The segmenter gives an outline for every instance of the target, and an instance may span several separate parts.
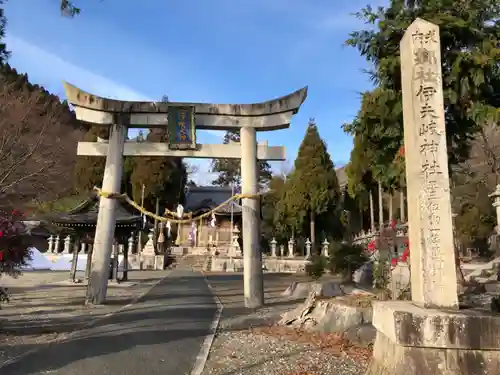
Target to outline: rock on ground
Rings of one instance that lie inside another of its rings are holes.
[[[275,326],[282,314],[297,307],[304,299],[292,300],[282,292],[293,282],[307,281],[305,277],[297,275],[280,275],[266,274],[264,278],[266,307],[254,311],[243,308],[243,284],[240,276],[207,275],[214,292],[224,307],[221,321],[202,375],[308,375],[343,375],[362,374],[366,368],[368,360],[371,356],[371,350],[357,348],[350,345],[338,335],[306,332],[299,329]]]

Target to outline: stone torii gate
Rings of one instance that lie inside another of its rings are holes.
[[[107,192],[119,192],[123,169],[123,156],[168,156],[188,158],[241,158],[242,193],[250,195],[259,193],[257,160],[285,160],[285,148],[281,146],[269,146],[265,144],[257,144],[256,131],[267,131],[289,128],[292,117],[297,113],[307,94],[307,87],[280,98],[256,104],[224,104],[123,101],[100,97],[86,92],[70,84],[64,83],[68,102],[74,106],[77,119],[95,126],[105,126],[111,128],[108,142],[79,142],[77,154],[81,156],[106,156],[106,161],[102,189]],[[264,300],[258,200],[245,197],[242,202],[243,212],[244,292],[245,306],[251,308],[263,306]],[[99,213],[96,228],[91,272],[86,303],[101,304],[106,298],[108,269],[111,254],[115,223],[115,212],[116,200],[102,196],[100,200]],[[196,144],[196,129],[229,130],[240,129],[240,144]],[[165,128],[169,129],[169,143],[147,143],[126,142],[128,128]]]

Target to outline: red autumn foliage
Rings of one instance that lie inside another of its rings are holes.
[[[23,215],[20,211],[14,210],[10,213],[0,212],[0,276],[3,274],[8,274],[12,276],[17,276],[20,272],[23,266],[27,265],[27,262],[31,259],[31,255],[28,249],[30,246],[25,235],[25,227],[22,222]]]

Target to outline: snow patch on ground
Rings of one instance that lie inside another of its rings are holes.
[[[57,254],[59,255],[51,254],[45,254],[39,251],[37,248],[32,247],[28,249],[30,250],[32,259],[28,262],[27,266],[23,267],[23,271],[47,270],[54,271],[70,271],[72,266],[73,258],[73,254]],[[77,271],[85,271],[87,259],[87,254],[81,254],[78,256],[77,267]]]

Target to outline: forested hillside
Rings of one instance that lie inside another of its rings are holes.
[[[21,208],[31,204],[35,201],[47,201],[70,195],[73,187],[72,179],[75,162],[77,142],[81,140],[86,129],[76,119],[74,114],[67,104],[41,86],[30,83],[27,75],[19,73],[6,62],[0,66],[0,157],[0,203],[3,208]]]

